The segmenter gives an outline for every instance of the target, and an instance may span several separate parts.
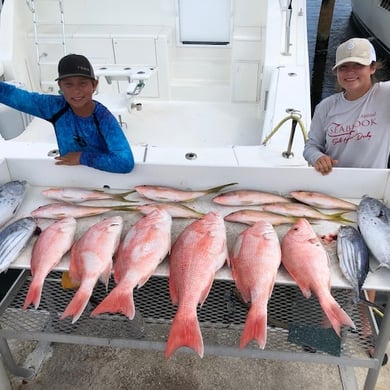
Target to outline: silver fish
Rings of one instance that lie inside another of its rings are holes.
[[[26,181],[15,180],[6,183],[0,186],[0,227],[10,220],[16,213],[24,198],[26,190]]]
[[[9,265],[16,259],[26,246],[38,228],[34,219],[30,217],[26,217],[17,220],[14,222],[6,226],[0,233],[0,273],[8,269]]]
[[[369,250],[360,232],[354,226],[340,226],[338,233],[336,246],[337,248],[337,255],[339,259],[340,269],[345,277],[352,286],[355,292],[354,303],[358,303],[361,298],[363,298],[361,290],[369,270]]]
[[[390,210],[384,203],[377,199],[367,196],[363,197],[358,206],[357,215],[358,226],[364,240],[372,254],[378,263],[376,264],[370,260],[370,268],[374,271],[381,267],[390,268]]]

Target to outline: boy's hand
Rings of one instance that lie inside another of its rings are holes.
[[[70,152],[63,156],[61,156],[55,157],[56,162],[54,163],[57,165],[80,165],[80,160],[81,152]]]

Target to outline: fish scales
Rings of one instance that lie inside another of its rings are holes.
[[[53,187],[43,190],[42,193],[43,195],[51,199],[61,201],[79,203],[92,200],[104,200],[111,199],[128,202],[125,197],[136,191],[132,190],[122,193],[109,193],[102,190],[90,190],[81,188],[65,187]]]
[[[357,205],[351,202],[329,195],[324,193],[311,191],[293,191],[289,193],[291,196],[301,202],[305,203],[309,205],[317,208],[328,209],[343,209],[347,210],[356,211]]]
[[[152,211],[156,208],[166,210],[172,218],[184,218],[189,219],[191,218],[198,219],[204,216],[205,214],[195,210],[185,205],[181,204],[177,202],[166,202],[162,203],[154,203],[136,206],[134,207],[143,214],[147,214]]]
[[[123,225],[123,219],[119,216],[114,216],[103,220],[91,226],[73,245],[71,251],[71,257],[69,269],[69,275],[73,283],[79,284],[77,291],[61,316],[61,320],[72,315],[72,323],[76,322],[83,312],[88,302],[94,287],[99,278],[107,287],[112,268],[112,259],[119,243]]]
[[[117,284],[114,288],[100,304],[95,308],[91,314],[93,316],[106,312],[113,313],[122,313],[132,320],[135,315],[135,309],[133,297],[133,290],[136,286],[141,287],[147,282],[154,272],[157,267],[164,259],[170,251],[171,243],[171,237],[172,217],[164,210],[156,208],[154,210],[137,221],[128,231],[125,237],[120,243],[115,256],[114,273],[114,277]]]
[[[227,187],[238,183],[229,183],[227,184],[203,190],[193,191],[188,191],[170,187],[163,186],[147,185],[140,185],[134,187],[137,192],[141,195],[149,199],[157,201],[166,202],[185,202],[192,201],[205,195],[218,192]]]
[[[358,206],[357,214],[358,226],[361,233],[370,251],[377,261],[378,265],[370,261],[370,267],[374,271],[382,267],[385,268],[390,268],[390,210],[384,203],[377,199],[371,197],[365,196],[361,200]]]
[[[250,206],[261,205],[270,203],[283,202],[291,202],[291,199],[285,197],[280,195],[268,192],[253,190],[236,190],[234,191],[229,191],[221,194],[213,198],[212,201],[218,204],[226,206]]]
[[[17,220],[5,227],[0,233],[0,272],[7,270],[10,265],[20,254],[24,249],[38,228],[34,219],[30,217],[26,217]]]
[[[337,238],[337,255],[339,259],[340,268],[344,276],[354,289],[355,293],[354,303],[359,302],[361,294],[361,289],[367,276],[369,269],[369,253],[368,248],[362,236],[356,228],[352,226],[340,226]]]
[[[230,260],[233,279],[245,302],[251,302],[240,343],[240,348],[243,348],[254,338],[262,349],[265,347],[267,335],[267,304],[272,293],[278,269],[281,263],[281,249],[278,237],[273,227],[269,222],[263,221],[259,221],[239,234],[233,246],[230,256]]]
[[[330,287],[330,271],[328,254],[308,221],[304,218],[300,218],[287,232],[284,236],[281,243],[282,253],[282,263],[288,272],[295,281],[305,297],[310,298],[312,291],[316,296],[322,309],[329,320],[336,333],[340,336],[341,326],[344,325],[355,327],[353,322],[347,314],[339,305],[331,294]]]
[[[121,206],[109,206],[103,207],[73,204],[64,202],[58,202],[56,203],[52,203],[40,206],[32,211],[30,215],[36,218],[53,219],[61,219],[67,217],[82,218],[86,217],[100,215],[112,211],[136,211],[136,209],[131,207]]]
[[[27,187],[27,182],[23,180],[15,180],[6,183],[0,186],[0,227],[4,225],[15,215],[18,210],[24,199]]]
[[[329,220],[341,222],[352,222],[348,220],[343,218],[342,216],[345,212],[334,213],[332,214],[323,213],[316,209],[311,206],[304,204],[291,202],[293,203],[277,203],[267,204],[262,206],[264,211],[268,211],[279,214],[300,218],[306,218],[322,220]]]
[[[51,224],[43,231],[34,243],[30,260],[32,277],[23,307],[24,311],[30,304],[34,304],[36,310],[39,306],[44,282],[46,277],[53,268],[59,263],[62,258],[70,249],[72,245],[77,225],[76,220],[72,217],[67,217]]]
[[[246,209],[243,209],[230,213],[224,217],[224,220],[230,222],[237,222],[249,225],[252,225],[260,221],[266,221],[274,225],[288,224],[296,222],[297,218],[295,217],[287,216],[262,210]]]
[[[170,266],[169,285],[171,300],[174,305],[179,305],[172,323],[167,342],[165,354],[167,360],[179,347],[186,346],[191,348],[203,358],[204,348],[203,341],[197,316],[197,306],[204,303],[212,286],[216,272],[223,266],[228,256],[226,229],[222,217],[214,212],[209,212],[202,219],[194,221],[181,232],[173,245],[169,261]]]

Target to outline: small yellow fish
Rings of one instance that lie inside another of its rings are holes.
[[[249,225],[253,225],[257,222],[261,221],[265,221],[274,225],[278,225],[291,223],[295,223],[298,219],[295,217],[282,215],[262,210],[248,209],[243,209],[231,213],[225,216],[223,220],[230,222],[236,222],[245,224]]]
[[[234,185],[238,183],[231,183],[203,190],[195,191],[187,191],[169,187],[149,185],[143,185],[135,186],[135,190],[141,195],[149,199],[157,201],[170,202],[184,202],[191,201],[198,198],[212,193],[216,193],[229,186]]]
[[[197,211],[189,207],[179,203],[175,202],[165,202],[163,203],[155,203],[140,205],[135,207],[138,211],[145,215],[150,213],[155,209],[165,210],[172,218],[183,218],[188,219],[192,218],[194,219],[198,219],[202,218],[205,214]]]
[[[289,194],[297,200],[304,203],[317,208],[328,209],[340,209],[351,210],[353,211],[357,210],[357,205],[353,203],[333,196],[318,192],[306,191],[293,191]]]
[[[330,220],[340,222],[346,222],[350,223],[351,221],[347,219],[342,216],[345,212],[336,213],[330,214],[323,213],[308,205],[300,203],[295,203],[279,203],[267,204],[263,206],[263,210],[268,211],[279,214],[301,218],[305,218],[321,220]]]
[[[254,190],[236,190],[232,191],[226,192],[217,196],[212,199],[215,203],[226,206],[240,206],[261,205],[270,203],[283,202],[291,202],[291,200],[283,196],[273,193]]]
[[[113,210],[120,211],[138,211],[135,209],[130,207],[120,206],[101,207],[93,206],[79,205],[75,205],[68,203],[64,202],[62,203],[53,203],[41,206],[31,212],[31,216],[36,218],[57,219],[61,219],[67,217],[79,218],[93,216],[102,214]]]
[[[68,202],[79,203],[92,200],[103,200],[112,199],[127,202],[131,202],[124,198],[128,195],[135,192],[133,189],[127,192],[114,194],[115,193],[109,193],[102,190],[90,190],[79,188],[75,188],[67,187],[63,188],[59,187],[54,187],[43,190],[42,193],[43,195],[51,199]]]

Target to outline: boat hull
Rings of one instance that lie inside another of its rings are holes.
[[[377,45],[388,54],[390,54],[390,9],[388,2],[384,2],[379,0],[351,0],[352,12],[352,18],[358,29],[362,31],[365,36],[374,38]]]

